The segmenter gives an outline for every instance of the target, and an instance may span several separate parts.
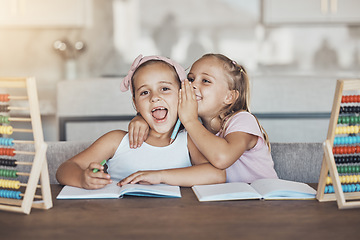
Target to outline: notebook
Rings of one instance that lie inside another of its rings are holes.
[[[157,197],[180,198],[181,196],[180,187],[163,184],[152,185],[130,184],[125,185],[121,187],[117,186],[115,181],[112,183],[107,185],[103,188],[99,189],[91,190],[69,186],[64,186],[58,195],[56,199],[96,199],[119,198],[125,195],[141,196],[148,197]]]
[[[199,201],[203,202],[206,201],[215,201],[238,200],[253,199],[276,200],[292,200],[315,199],[316,190],[304,183],[279,179],[259,179],[250,184],[240,182],[206,185],[194,185],[192,188]]]

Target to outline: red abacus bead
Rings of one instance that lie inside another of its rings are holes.
[[[0,100],[1,102],[5,102],[9,101],[9,94],[0,94]]]
[[[356,153],[360,153],[360,146],[356,146]]]
[[[338,152],[338,154],[344,154],[344,148],[343,147],[339,147]]]
[[[349,103],[353,102],[353,95],[349,95],[348,98],[348,102],[351,102]]]
[[[350,152],[348,153],[355,153],[357,148],[354,146],[349,147],[350,149],[349,148]]]
[[[356,102],[360,102],[360,95],[356,95]]]

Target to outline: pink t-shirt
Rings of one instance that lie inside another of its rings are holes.
[[[243,132],[258,136],[258,140],[256,145],[252,149],[245,151],[239,159],[234,162],[231,166],[226,169],[226,182],[245,182],[250,183],[258,179],[265,178],[278,178],[277,174],[274,168],[274,164],[270,153],[265,141],[264,140],[263,135],[257,122],[254,116],[247,112],[239,112],[232,117],[227,124],[224,132],[220,131],[216,135],[224,138],[227,135],[234,132]]]

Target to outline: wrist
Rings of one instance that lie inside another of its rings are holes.
[[[166,174],[167,176],[167,171],[165,170],[159,170],[159,183],[164,184],[168,183],[167,182],[167,178]]]

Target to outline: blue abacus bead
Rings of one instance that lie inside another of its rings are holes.
[[[21,192],[20,191],[16,191],[15,194],[14,198],[17,199],[21,199],[21,195],[20,197]]]
[[[327,186],[325,186],[324,192],[325,194],[329,193],[329,187]]]
[[[360,191],[360,184],[358,182],[356,185],[355,183],[356,189],[355,191],[358,192]]]

